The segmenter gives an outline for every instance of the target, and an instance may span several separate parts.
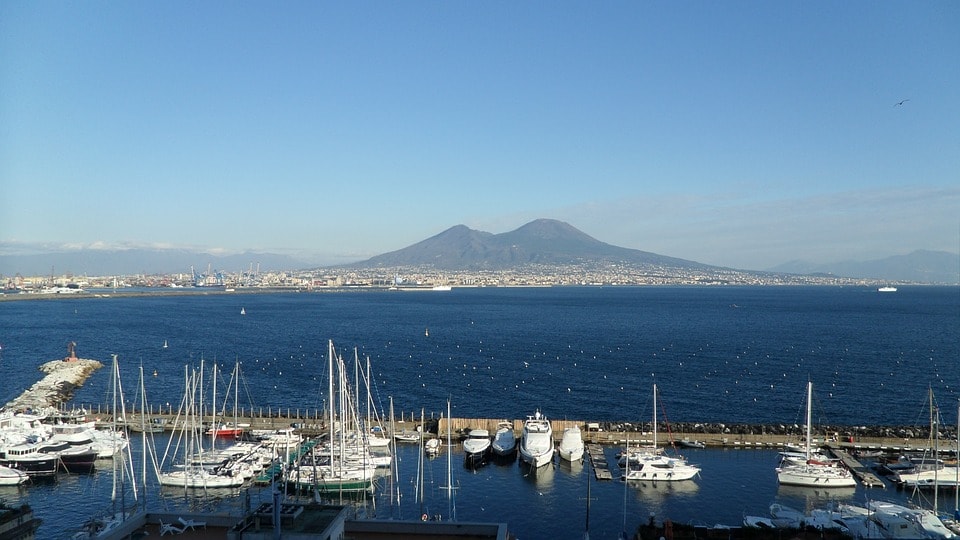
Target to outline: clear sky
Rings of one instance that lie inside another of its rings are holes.
[[[783,1],[418,2],[23,1],[0,2],[0,244],[7,250],[43,245],[178,246],[236,251],[251,249],[305,256],[324,264],[353,261],[402,248],[459,224],[493,233],[508,232],[536,218],[559,219],[606,243],[719,265],[759,270],[794,259],[818,262],[876,258],[923,249],[960,251],[960,1]]]

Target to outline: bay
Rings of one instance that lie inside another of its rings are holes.
[[[960,291],[953,287],[901,287],[893,294],[857,287],[567,287],[559,288],[485,288],[409,292],[403,291],[76,298],[0,302],[0,401],[7,402],[39,379],[37,365],[65,355],[67,342],[76,342],[79,356],[108,362],[117,353],[125,389],[137,387],[137,368],[143,365],[151,404],[176,407],[182,393],[184,366],[240,363],[246,383],[241,392],[241,407],[313,411],[324,408],[327,339],[347,356],[369,357],[375,377],[375,399],[383,408],[391,396],[398,411],[441,415],[449,398],[455,417],[524,418],[538,408],[550,418],[606,422],[649,421],[654,381],[670,422],[802,423],[805,381],[815,383],[817,422],[852,425],[927,425],[926,390],[932,387],[948,424],[955,424],[960,372]],[[775,497],[807,505],[811,494],[779,493],[773,469],[776,459],[770,452],[706,450],[688,456],[705,468],[694,489],[672,486],[647,489],[611,482],[594,484],[591,529],[596,537],[616,536],[624,524],[631,530],[653,510],[678,521],[738,523],[743,513],[762,513]],[[459,459],[458,519],[505,521],[520,538],[537,538],[584,529],[587,472],[554,468],[550,478],[524,476],[518,467],[489,466],[475,472],[464,469]],[[45,512],[40,538],[58,538],[81,522],[81,510],[64,513],[44,508],[44,493],[77,501],[104,497],[107,470],[87,477],[64,477],[52,486],[35,486],[0,497],[25,501]],[[76,393],[72,404],[108,404],[109,370],[99,370]],[[431,461],[435,478],[446,478],[442,459]],[[393,512],[387,500],[378,500],[374,513]],[[450,514],[439,491],[431,504]],[[179,504],[176,498],[159,497],[164,504]],[[401,455],[405,464],[416,457]]]

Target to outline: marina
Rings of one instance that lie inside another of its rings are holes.
[[[348,365],[347,387],[362,389],[369,380],[371,402],[379,413],[385,440],[392,434],[420,434],[419,441],[440,441],[436,457],[419,460],[419,443],[396,444],[396,473],[375,472],[372,490],[342,500],[352,515],[417,520],[424,514],[464,522],[503,523],[520,538],[561,537],[585,528],[586,499],[590,498],[590,532],[598,538],[636,530],[653,513],[676,524],[737,525],[744,514],[764,516],[773,502],[802,509],[875,500],[931,502],[932,491],[905,489],[879,471],[880,461],[936,451],[946,463],[955,447],[952,409],[957,373],[939,365],[957,353],[955,342],[932,328],[952,328],[955,306],[930,293],[920,303],[910,300],[917,292],[906,286],[894,295],[858,295],[856,291],[724,289],[451,291],[442,295],[345,294],[324,296],[246,295],[240,305],[228,297],[127,298],[4,303],[0,315],[3,343],[0,373],[10,384],[0,388],[0,402],[11,403],[47,375],[38,369],[51,358],[64,365],[64,343],[75,342],[77,355],[104,363],[117,353],[126,399],[121,409],[111,403],[112,369],[95,369],[49,400],[64,419],[77,412],[100,431],[129,427],[130,454],[139,480],[145,439],[160,448],[173,439],[184,388],[184,369],[210,374],[217,364],[216,407],[212,407],[214,376],[203,379],[206,408],[197,421],[205,434],[214,426],[322,441],[329,439],[330,413],[326,342],[331,335],[343,348],[343,359],[361,358],[360,382]],[[113,460],[99,458],[91,473],[58,473],[49,480],[0,490],[0,497],[15,505],[27,502],[42,521],[37,538],[70,538],[93,515],[108,515],[110,495]],[[784,444],[798,441],[806,424],[796,402],[810,371],[816,374],[814,437],[818,449],[845,452],[884,486],[860,480],[854,488],[825,491],[778,485],[775,470]],[[507,458],[468,468],[460,440],[475,428],[491,435],[505,423],[519,440],[524,420],[538,408],[549,420],[555,445],[569,427],[577,426],[586,445],[583,461],[554,460],[536,469]],[[151,516],[191,518],[214,511],[240,516],[248,496],[252,507],[271,500],[286,467],[278,466],[222,493],[189,493],[148,482],[142,493]],[[678,482],[625,481],[616,455],[628,444],[652,444],[650,381],[663,390],[656,445],[667,455],[679,454],[702,470],[694,480]],[[944,413],[938,442],[930,443],[926,394],[931,385]],[[903,378],[891,383],[890,372],[919,369],[936,376],[925,381]],[[870,314],[886,309],[878,300],[897,303],[896,325]],[[832,319],[822,307],[838,303],[858,316]],[[817,336],[791,330],[827,318]],[[283,495],[295,504],[313,496],[291,488]],[[940,490],[942,510],[953,503],[953,490]],[[227,379],[236,364],[244,375],[237,387]],[[659,323],[684,320],[686,334]],[[807,321],[796,306],[803,301],[813,316]],[[857,318],[847,334],[829,335]],[[140,399],[140,367],[148,400]],[[26,318],[38,322],[36,330],[20,325]],[[14,410],[39,410],[39,405],[15,405]],[[297,445],[292,460],[311,452]],[[233,441],[213,436],[217,449]],[[736,303],[737,310],[712,309]],[[918,306],[915,321],[907,304]],[[357,410],[366,409],[361,391]]]

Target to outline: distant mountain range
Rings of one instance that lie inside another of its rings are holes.
[[[643,251],[614,246],[595,239],[564,222],[547,219],[538,219],[510,232],[495,234],[474,230],[462,225],[454,226],[439,234],[405,248],[349,265],[368,268],[410,266],[429,266],[436,269],[452,271],[477,270],[501,270],[532,265],[554,266],[559,265],[609,263],[640,264],[697,269],[710,268],[704,264]]]
[[[538,219],[507,233],[493,234],[458,225],[410,246],[337,268],[365,269],[408,267],[420,267],[453,272],[578,265],[607,266],[613,265],[652,266],[685,270],[717,270],[721,268],[697,262],[604,243],[563,222],[550,219]],[[304,269],[316,266],[291,256],[251,252],[234,255],[220,255],[181,249],[83,249],[42,253],[0,255],[0,276],[65,274],[97,276],[113,275],[189,273],[192,267],[203,274],[208,266],[214,270],[233,273],[259,268],[261,272]],[[900,255],[872,261],[849,261],[830,264],[816,264],[799,261],[792,261],[764,271],[769,273],[814,274],[903,282],[960,284],[960,255],[941,251],[916,251],[907,255]]]
[[[769,271],[799,274],[827,274],[857,278],[870,278],[886,280],[893,282],[907,282],[957,284],[960,280],[960,255],[942,251],[932,251],[918,250],[906,255],[900,255],[866,261],[845,261],[827,264],[815,264],[802,261],[793,261],[776,266]]]
[[[285,255],[249,252],[232,255],[220,255],[181,249],[80,249],[34,254],[0,255],[0,275],[12,276],[18,273],[24,276],[49,275],[105,276],[118,275],[191,273],[191,266],[199,273],[205,273],[209,265],[212,270],[230,272],[248,271],[252,267],[261,271],[288,270],[308,267],[307,263]]]
[[[683,270],[718,270],[722,268],[693,261],[610,245],[593,238],[564,222],[548,219],[538,219],[510,232],[495,234],[474,230],[462,225],[454,226],[439,234],[405,248],[349,265],[354,268],[427,267],[448,271],[501,270],[533,265],[612,264],[661,266]],[[796,261],[763,271],[769,273],[814,274],[904,282],[933,283],[960,283],[960,255],[944,252],[916,251],[910,254],[871,261],[813,265]]]

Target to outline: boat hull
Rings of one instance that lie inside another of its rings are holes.
[[[55,476],[58,470],[58,458],[54,456],[40,456],[33,458],[28,458],[12,460],[6,460],[0,461],[0,464],[23,472],[31,477]]]
[[[839,468],[826,466],[791,466],[778,468],[777,473],[779,485],[830,488],[847,488],[856,486],[856,481],[853,475]]]

